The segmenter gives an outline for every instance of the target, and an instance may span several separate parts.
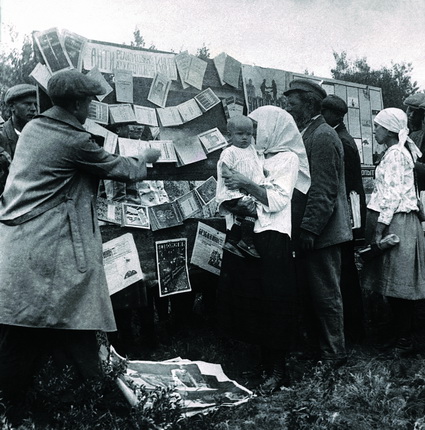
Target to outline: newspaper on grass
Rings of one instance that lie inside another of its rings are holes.
[[[198,222],[197,231],[190,263],[195,265],[216,275],[220,275],[223,251],[222,247],[223,247],[226,237],[225,233],[219,231],[201,222]]]
[[[126,360],[122,357],[111,347],[109,352],[102,346],[101,355],[102,360],[109,360],[112,364],[126,361],[127,368],[125,374],[117,379],[117,384],[131,405],[135,407],[138,403],[138,395],[142,386],[145,390],[154,390],[160,388],[174,388],[177,400],[180,404],[183,416],[188,417],[201,413],[205,413],[223,407],[229,407],[241,405],[254,397],[254,393],[226,376],[221,365],[202,361],[193,361],[179,357],[169,360],[157,362],[153,361],[146,361]]]
[[[141,268],[139,257],[132,233],[127,233],[103,244],[103,261],[109,292],[110,296],[140,280],[144,279],[144,275]]]

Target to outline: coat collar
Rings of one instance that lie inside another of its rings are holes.
[[[326,123],[322,115],[320,115],[309,124],[303,136],[303,139],[304,141],[308,139],[315,129],[319,127],[322,124]]]
[[[66,110],[58,106],[54,106],[43,113],[37,116],[40,117],[46,117],[58,121],[62,122],[75,128],[82,131],[86,131],[82,125],[75,116],[71,114]]]
[[[4,123],[3,128],[3,133],[6,138],[10,140],[15,141],[18,139],[18,136],[15,130],[12,120],[12,118],[10,118]]]

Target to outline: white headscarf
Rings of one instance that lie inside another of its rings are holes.
[[[388,130],[392,132],[397,133],[399,141],[397,146],[401,149],[407,144],[414,160],[415,161],[422,156],[422,153],[408,135],[409,134],[409,130],[407,126],[408,121],[406,113],[400,109],[396,108],[387,108],[380,111],[373,121]]]
[[[295,187],[306,195],[311,183],[308,159],[302,137],[292,116],[286,111],[280,108],[273,106],[263,106],[258,108],[248,115],[252,119],[257,122],[257,134],[255,148],[259,154],[277,153],[287,151],[295,152],[299,159],[299,167],[298,178]]]

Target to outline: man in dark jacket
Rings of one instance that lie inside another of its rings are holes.
[[[305,307],[311,311],[305,313],[311,339],[317,339],[321,360],[335,366],[343,364],[346,358],[343,317],[343,308],[340,287],[341,263],[341,244],[352,239],[351,227],[345,188],[342,144],[336,132],[325,121],[321,114],[321,102],[327,95],[324,89],[316,83],[307,79],[296,79],[291,82],[288,90],[284,93],[287,98],[287,111],[292,114],[303,137],[310,166],[311,186],[306,197],[294,192],[292,202],[293,218],[293,231],[292,235],[296,251],[297,272],[303,277],[299,279]]]
[[[7,90],[3,101],[10,111],[11,115],[9,119],[4,123],[3,128],[0,134],[0,195],[3,191],[7,176],[10,163],[14,156],[15,151],[18,138],[23,128],[37,113],[36,96],[36,86],[27,84],[19,84],[12,87]]]
[[[359,206],[359,212],[361,224],[358,228],[353,228],[353,233],[354,239],[360,240],[364,238],[364,231],[366,211],[365,193],[364,191],[361,173],[361,163],[358,149],[353,137],[349,134],[343,121],[344,116],[348,111],[347,105],[343,99],[335,95],[329,95],[322,101],[322,114],[327,123],[335,129],[343,145],[344,153],[345,183],[346,187],[346,191],[350,207],[355,197],[354,193],[358,196]],[[347,338],[354,342],[361,341],[365,335],[363,313],[362,297],[358,272],[355,264],[354,251],[354,241],[349,241],[342,244],[341,294],[342,293],[344,312],[344,320],[345,334]]]

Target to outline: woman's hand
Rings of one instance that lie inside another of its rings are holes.
[[[232,190],[237,190],[246,186],[249,181],[245,176],[231,169],[227,169],[229,170],[225,172],[224,171],[222,175],[223,177],[225,186],[229,189]]]
[[[375,233],[374,235],[372,244],[376,244],[378,247],[379,249],[379,244],[382,239],[383,233],[387,225],[384,224],[378,221],[375,229]]]

